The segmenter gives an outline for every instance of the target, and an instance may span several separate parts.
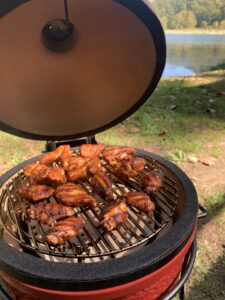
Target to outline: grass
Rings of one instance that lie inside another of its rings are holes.
[[[1,173],[11,167],[39,153],[43,147],[43,143],[41,142],[36,142],[27,140],[14,136],[1,132],[0,135],[0,161]]]
[[[163,79],[153,96],[148,100],[144,106],[120,125],[102,134],[98,135],[98,139],[106,143],[119,144],[122,138],[124,144],[130,145],[136,143],[142,147],[150,144],[159,149],[163,149],[166,156],[172,154],[183,159],[187,153],[191,153],[195,154],[200,152],[211,151],[215,154],[215,149],[208,150],[203,149],[205,144],[209,141],[218,141],[224,136],[225,126],[225,103],[224,99],[225,95],[225,70],[211,71],[203,73],[198,76],[188,77],[184,77],[173,79]]]
[[[209,196],[205,201],[205,205],[209,213],[207,219],[201,223],[198,234],[198,244],[197,257],[193,272],[188,282],[187,289],[188,300],[198,300],[200,295],[202,299],[208,300],[209,299],[214,299],[221,300],[225,298],[225,287],[224,283],[225,277],[225,264],[224,239],[225,217],[225,195],[223,192],[219,192],[214,195]],[[208,234],[212,237],[207,237],[207,230]]]
[[[209,71],[216,71],[221,70],[225,70],[225,62],[217,66],[215,66],[210,68]]]

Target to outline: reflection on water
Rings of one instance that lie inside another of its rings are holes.
[[[164,72],[162,77],[182,76],[186,76],[195,74],[201,71],[210,67],[215,66],[225,61],[225,35],[212,35],[176,34],[166,34],[167,44],[167,64]]]

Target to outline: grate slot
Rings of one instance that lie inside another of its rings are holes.
[[[17,218],[15,211],[13,206],[11,192],[10,194],[9,190],[7,185],[6,189],[8,196],[9,202],[12,210],[7,206],[8,213],[11,217],[11,210],[13,215],[15,223],[12,221],[16,226],[17,230],[18,228],[17,232],[19,236],[21,242],[23,243],[25,242],[20,228]]]
[[[110,252],[111,252],[113,248],[104,237],[96,227],[92,220],[88,215],[87,212],[84,211],[84,214],[91,225],[92,225],[95,232],[104,243]],[[95,212],[92,209],[93,214],[96,216]]]

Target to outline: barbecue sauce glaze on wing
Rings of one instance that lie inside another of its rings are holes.
[[[77,217],[73,217],[65,219],[59,222],[50,229],[44,237],[43,235],[43,240],[47,242],[48,244],[53,245],[62,244],[66,242],[67,240],[71,239],[80,233],[80,232],[83,228],[85,224],[85,223],[81,218]]]
[[[128,178],[134,178],[136,177],[144,170],[146,163],[145,159],[138,157],[134,157],[128,160],[124,161],[123,161],[114,166],[114,168],[118,176],[124,176]]]
[[[91,184],[97,194],[99,194],[99,195],[107,200],[113,200],[113,198],[112,183],[110,179],[105,173],[100,171],[100,172],[95,173],[95,174],[91,179]]]
[[[136,150],[133,148],[129,148],[118,146],[106,146],[102,152],[102,154],[103,158],[113,167],[117,168],[118,164],[121,165],[119,164],[123,161],[128,161],[134,157],[136,153]]]
[[[63,204],[68,206],[77,207],[88,207],[93,208],[97,206],[97,202],[95,198],[92,196],[85,190],[79,185],[76,185],[72,183],[68,183],[57,188],[55,195],[58,200],[59,201]]]
[[[139,210],[144,212],[151,211],[155,210],[155,205],[154,203],[146,193],[138,192],[132,192],[128,194],[127,197],[126,201],[128,205],[130,205],[138,209]]]
[[[64,169],[63,168],[58,166],[54,166],[54,167],[49,168],[45,179],[45,183],[52,186],[59,186],[66,183],[67,181],[67,180]]]
[[[69,178],[70,181],[75,181],[79,179],[86,178],[89,176],[90,176],[101,170],[101,163],[99,158],[97,157],[93,157],[95,158],[88,159],[81,167],[77,168],[75,167],[70,169],[67,174]]]
[[[44,165],[37,163],[31,163],[24,167],[23,171],[25,176],[29,179],[30,182],[35,183],[43,183],[47,175],[49,168],[45,165]]]
[[[124,223],[128,217],[127,206],[125,202],[121,200],[120,199],[117,203],[107,208],[103,216],[101,223],[105,228],[107,231],[111,231]]]
[[[84,144],[80,146],[80,153],[82,157],[87,158],[92,158],[98,156],[100,153],[105,147],[105,145],[103,144]]]
[[[52,188],[45,185],[34,185],[28,186],[24,184],[20,185],[20,186],[18,191],[21,196],[28,199],[29,200],[35,202],[42,200],[48,199],[49,198],[53,195],[54,191]]]
[[[54,222],[64,218],[73,216],[74,214],[74,209],[70,207],[64,206],[60,204],[52,203],[45,204],[41,203],[40,202],[37,206],[33,207],[27,209],[27,214],[29,218],[33,220],[37,220],[44,224],[52,225]]]
[[[143,186],[144,187],[146,192],[149,193],[154,192],[158,192],[163,185],[163,181],[164,175],[162,171],[158,169],[155,169],[150,172],[151,173],[146,173],[143,178],[142,182]]]
[[[61,158],[65,160],[67,156],[67,159],[70,155],[70,153],[71,149],[69,145],[61,145],[54,150],[43,155],[39,158],[40,163],[43,164],[48,164],[56,162]]]

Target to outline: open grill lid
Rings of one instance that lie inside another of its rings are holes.
[[[164,33],[159,21],[152,10],[147,0],[70,0],[66,1],[60,0],[31,1],[17,0],[8,1],[4,0],[0,5],[0,42],[1,46],[0,63],[0,129],[24,137],[43,140],[63,140],[91,135],[104,130],[120,122],[136,111],[149,97],[156,87],[161,77],[165,65],[166,51]],[[52,30],[56,30],[57,36],[52,35]],[[68,15],[64,11],[68,4]],[[61,20],[69,18],[69,23]],[[56,19],[54,23],[48,23]]]

